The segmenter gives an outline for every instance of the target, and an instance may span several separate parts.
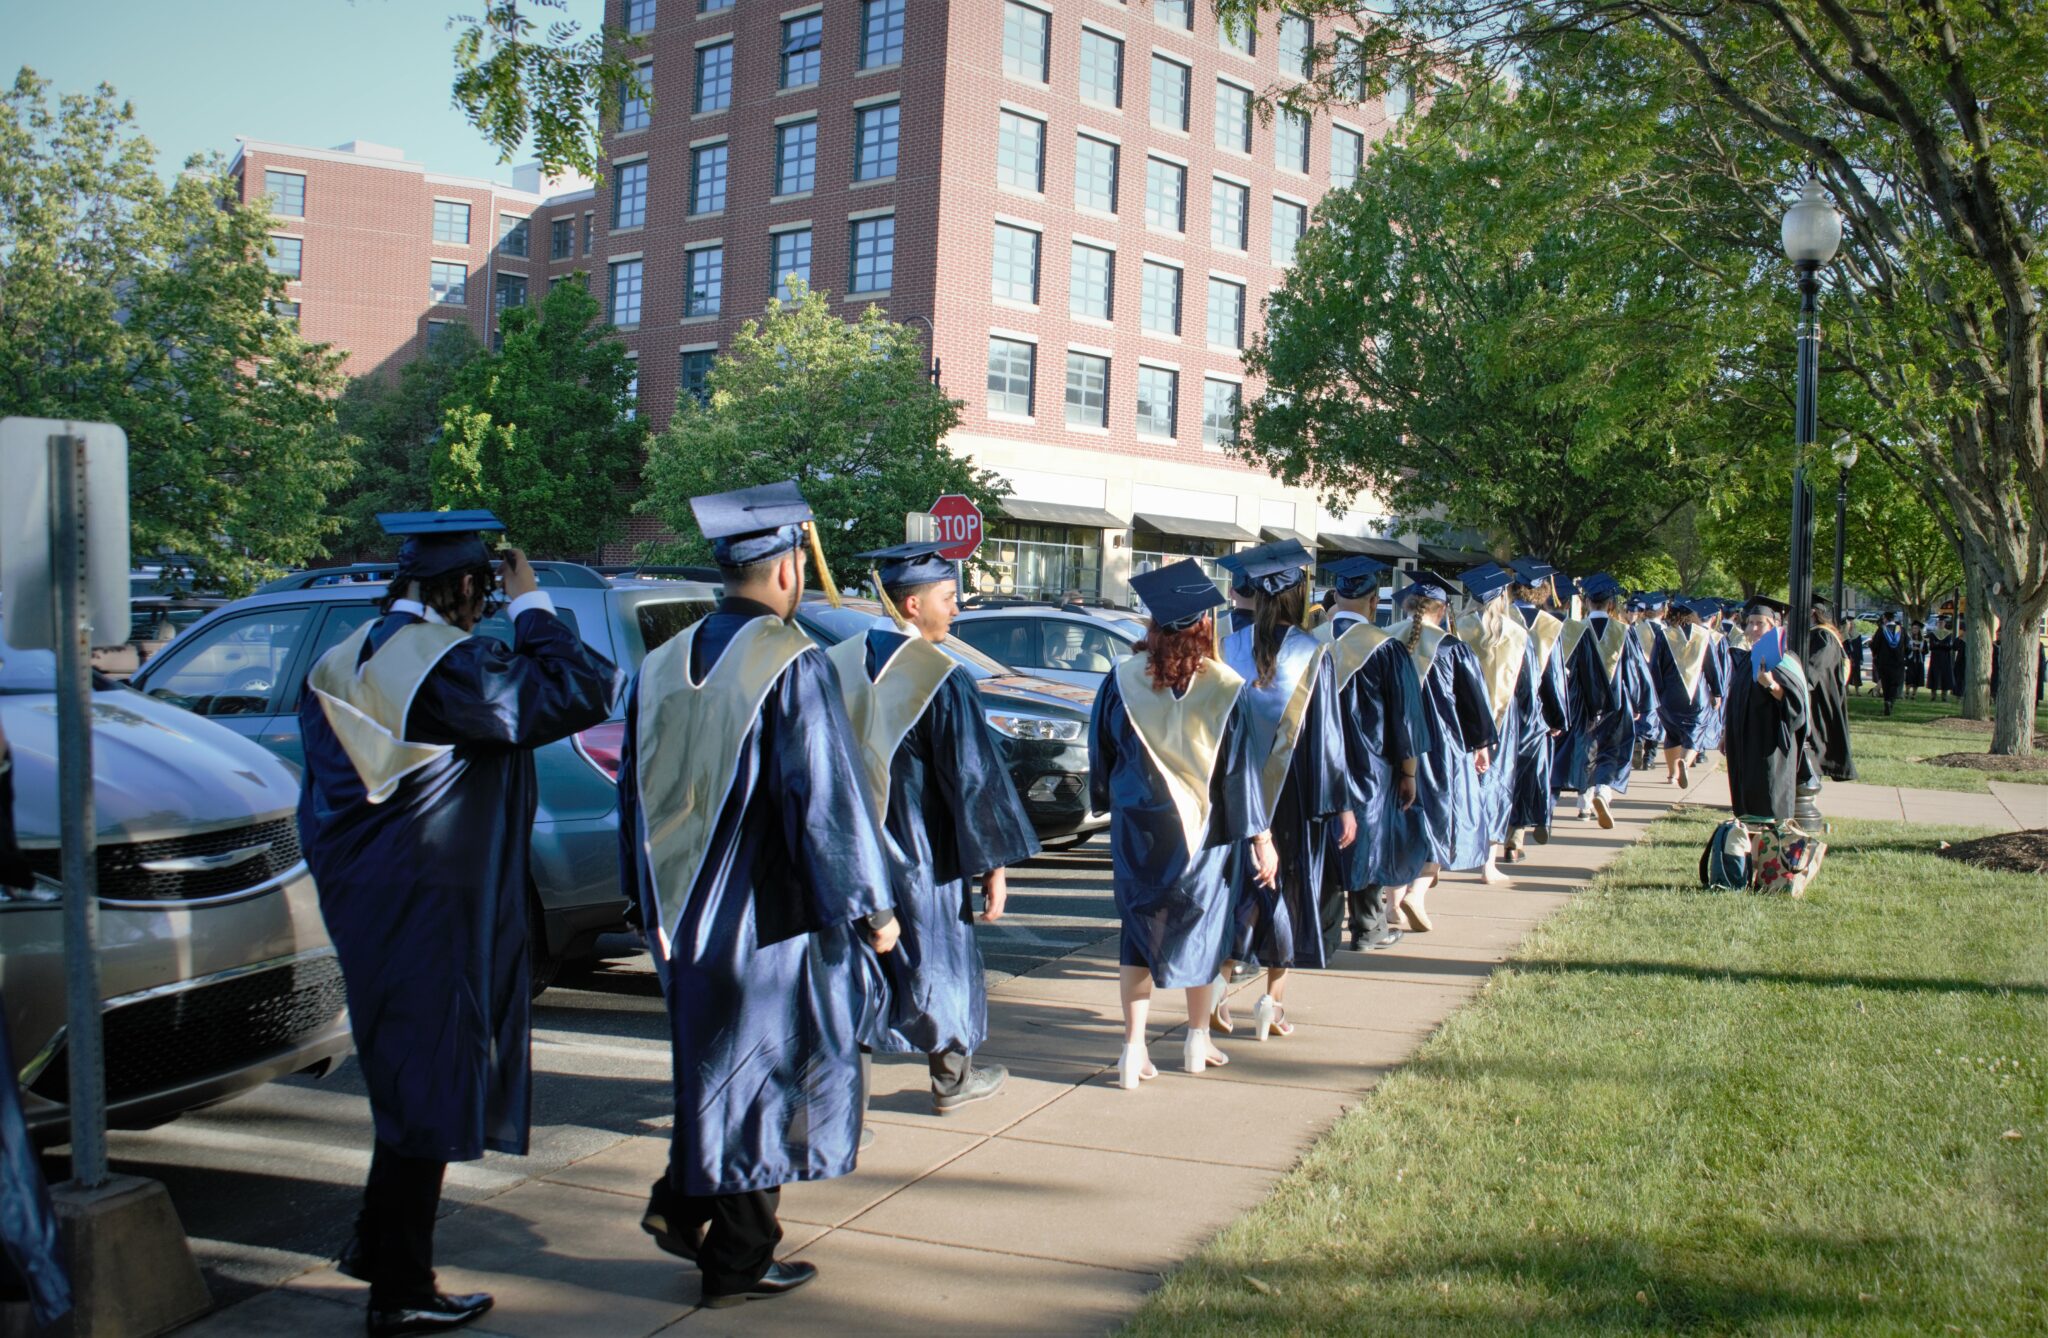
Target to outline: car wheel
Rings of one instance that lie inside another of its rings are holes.
[[[556,981],[561,969],[561,960],[550,951],[547,938],[545,915],[537,892],[530,889],[528,897],[529,969],[530,997],[537,999]]]

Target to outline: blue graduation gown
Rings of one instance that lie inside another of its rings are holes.
[[[892,870],[900,938],[893,951],[876,959],[887,988],[885,1009],[867,1043],[878,1052],[973,1053],[987,1036],[987,994],[983,963],[974,932],[971,879],[1029,858],[1041,848],[965,668],[957,667],[947,675],[890,759],[890,796],[883,831]],[[866,636],[866,670],[872,682],[909,636],[879,628]]]
[[[298,818],[302,845],[342,967],[355,1045],[368,1088],[377,1138],[403,1155],[441,1161],[472,1161],[488,1151],[525,1154],[531,1102],[528,948],[529,844],[537,797],[532,749],[602,723],[609,713],[616,670],[552,612],[529,608],[516,619],[513,647],[474,635],[449,648],[419,684],[403,723],[406,740],[448,749],[402,778],[387,798],[374,803],[315,692],[307,692],[299,717],[306,764]],[[390,613],[370,627],[357,669],[419,618]]]
[[[1519,728],[1514,741],[1513,793],[1507,824],[1513,828],[1549,828],[1554,816],[1554,791],[1552,787],[1553,731],[1563,731],[1568,723],[1567,697],[1561,641],[1545,660],[1532,635],[1530,644],[1531,670],[1518,685],[1517,721]],[[1531,604],[1516,604],[1527,626],[1534,628],[1537,609]]]
[[[1306,631],[1290,627],[1282,645],[1274,684],[1259,687],[1253,649],[1256,630],[1250,627],[1233,633],[1225,640],[1222,659],[1245,679],[1243,693],[1253,727],[1251,747],[1262,765],[1270,753],[1297,674],[1292,669],[1314,656],[1314,685],[1278,795],[1266,795],[1273,814],[1270,828],[1280,863],[1275,887],[1265,887],[1255,880],[1249,846],[1239,845],[1234,863],[1238,924],[1232,957],[1271,967],[1322,968],[1341,931],[1341,915],[1332,917],[1326,931],[1321,901],[1329,839],[1324,828],[1351,802],[1344,771],[1344,742],[1337,711],[1334,671],[1320,644]]]
[[[695,1196],[734,1193],[847,1174],[854,1169],[861,1118],[860,1037],[872,1030],[882,993],[852,922],[893,904],[889,866],[855,758],[853,733],[833,668],[822,652],[807,648],[772,684],[742,744],[733,783],[713,821],[709,847],[676,922],[649,936],[671,1023],[676,1112],[669,1175],[677,1190]],[[638,723],[641,681],[637,676],[628,698],[619,780],[622,875],[651,928],[664,920],[647,852],[647,822],[669,816],[644,812],[640,801]],[[701,684],[740,630],[768,609],[730,600],[697,624],[689,673]]]
[[[1725,737],[1727,710],[1726,696],[1732,673],[1732,653],[1729,639],[1716,630],[1708,654],[1719,686],[1708,702],[1702,714],[1699,748],[1704,751],[1719,750]]]
[[[1434,861],[1447,871],[1480,868],[1485,862],[1493,835],[1473,754],[1480,748],[1497,749],[1500,740],[1479,663],[1470,648],[1447,633],[1421,682],[1428,737],[1418,746],[1418,801],[1425,854],[1409,877],[1419,876],[1421,866]]]
[[[24,1285],[37,1326],[47,1327],[72,1308],[71,1290],[58,1223],[20,1105],[15,1063],[6,1026],[4,1001],[0,1001],[0,1295],[8,1295],[10,1281]]]
[[[1652,665],[1670,628],[1664,621],[1646,618],[1630,628],[1645,667]],[[1657,745],[1667,744],[1662,717],[1655,704],[1656,681],[1653,673],[1649,680],[1652,695],[1649,706],[1634,721],[1634,734],[1637,741]],[[1647,635],[1648,648],[1644,650],[1645,626],[1650,629]]]
[[[1338,714],[1345,745],[1345,768],[1350,808],[1357,820],[1357,838],[1349,849],[1335,849],[1336,831],[1330,830],[1330,859],[1338,891],[1357,891],[1382,884],[1390,847],[1400,844],[1399,832],[1419,822],[1418,814],[1400,807],[1397,781],[1404,764],[1416,756],[1416,739],[1423,729],[1420,686],[1411,659],[1391,638],[1375,648],[1340,691]],[[1339,614],[1336,624],[1338,638],[1355,633],[1365,620]]]
[[[1570,770],[1561,768],[1553,783],[1585,794],[1595,785],[1606,785],[1618,792],[1626,792],[1631,767],[1637,717],[1653,708],[1653,693],[1647,664],[1631,628],[1612,675],[1608,675],[1595,639],[1608,619],[1596,617],[1574,648],[1567,667],[1571,704],[1571,743],[1559,760],[1569,757]]]
[[[1173,798],[1133,723],[1116,674],[1107,675],[1094,703],[1090,729],[1090,798],[1093,811],[1109,813],[1113,889],[1122,929],[1121,964],[1148,967],[1156,988],[1193,988],[1213,982],[1231,951],[1236,928],[1234,862],[1244,843],[1267,827],[1249,708],[1241,692],[1232,702],[1209,779],[1209,820],[1200,847],[1192,850]]]
[[[1656,644],[1651,666],[1655,689],[1656,712],[1660,721],[1663,746],[1680,748],[1688,752],[1699,751],[1715,745],[1716,732],[1711,728],[1712,702],[1726,694],[1720,659],[1711,643],[1704,649],[1699,677],[1690,693],[1686,688],[1673,644],[1710,635],[1698,626],[1668,628]]]

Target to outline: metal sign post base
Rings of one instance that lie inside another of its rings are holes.
[[[73,1180],[52,1188],[52,1196],[60,1222],[73,1286],[74,1308],[67,1320],[72,1338],[151,1338],[204,1314],[213,1305],[210,1293],[191,1254],[182,1225],[166,1189],[159,1181],[114,1174],[96,1188],[86,1189]]]

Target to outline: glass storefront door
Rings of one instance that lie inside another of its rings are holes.
[[[978,593],[1057,603],[1069,590],[1079,590],[1086,600],[1099,600],[1101,589],[1101,531],[1097,529],[1006,520],[992,523],[978,558],[990,570],[977,573],[973,582]]]

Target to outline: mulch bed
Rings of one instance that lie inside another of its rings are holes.
[[[2048,874],[2048,829],[2032,829],[1994,835],[1943,847],[1939,852],[1941,857],[1968,863],[1993,870],[2029,874]]]
[[[1994,773],[2048,773],[2048,755],[2014,756],[1996,755],[1985,753],[1951,753],[1923,759],[1927,764],[1962,769],[1968,769]]]
[[[1990,734],[1994,731],[1994,723],[1987,720],[1977,720],[1958,717],[1937,718],[1929,723],[1940,727],[1965,733]]]

